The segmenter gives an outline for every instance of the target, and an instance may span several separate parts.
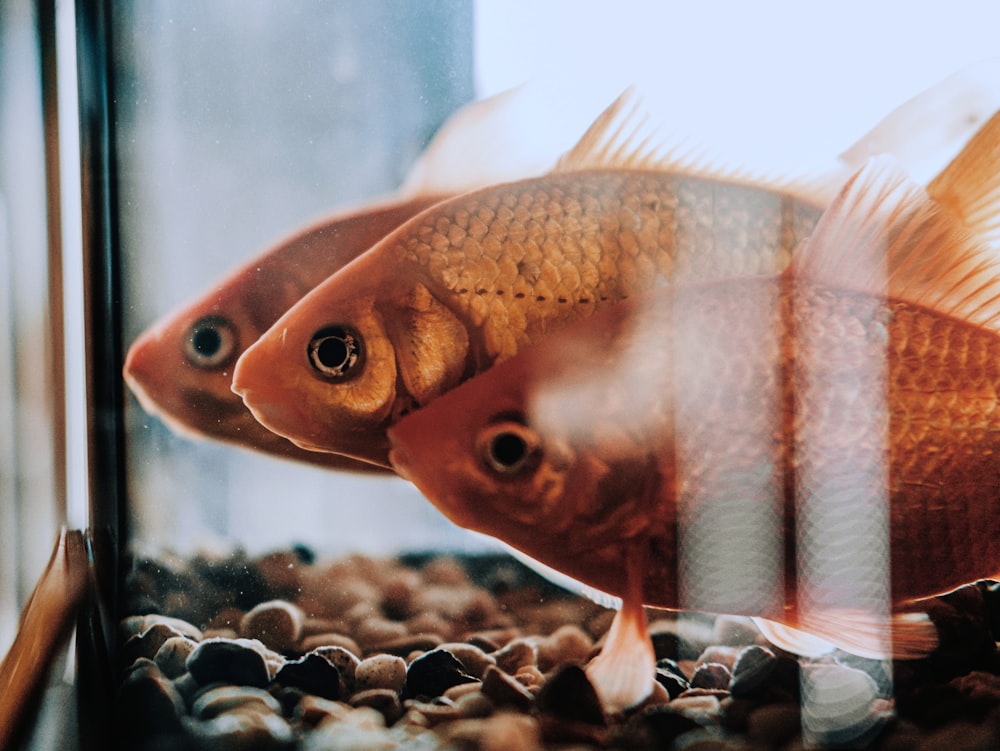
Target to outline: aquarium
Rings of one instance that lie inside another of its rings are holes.
[[[0,5],[0,320],[9,332],[0,360],[0,530],[0,642],[5,649],[35,621],[17,621],[37,581],[64,576],[65,598],[33,598],[76,629],[44,650],[44,691],[28,706],[16,740],[24,748],[618,748],[912,745],[928,734],[966,733],[985,748],[1000,741],[997,586],[986,579],[996,515],[968,488],[989,471],[987,425],[948,433],[949,470],[919,438],[889,452],[902,388],[935,427],[945,423],[958,372],[987,380],[972,399],[988,400],[992,340],[988,252],[996,238],[988,120],[1000,107],[1000,68],[984,2],[982,24],[849,5],[807,11],[778,1],[750,9],[556,2],[537,8],[481,1],[34,3]],[[899,332],[917,288],[921,305],[970,325],[951,340],[935,317],[912,325],[938,328],[918,359]],[[915,497],[916,533],[899,523],[895,455],[929,488],[943,477],[962,491]],[[949,241],[973,254],[956,281],[934,249]],[[913,246],[931,247],[932,269],[904,286]],[[934,594],[968,584],[900,619],[898,598]],[[924,288],[940,272],[963,302]],[[937,354],[987,352],[972,364]],[[963,45],[941,43],[961,28]]]

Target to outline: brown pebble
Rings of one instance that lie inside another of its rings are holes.
[[[403,622],[409,633],[431,633],[440,634],[443,636],[452,634],[454,631],[454,623],[434,612],[421,612]]]
[[[399,656],[387,654],[379,654],[364,659],[356,666],[354,676],[355,690],[359,692],[374,689],[387,689],[400,693],[405,685],[407,668],[405,661]]]
[[[196,642],[184,636],[175,636],[166,640],[157,651],[154,660],[165,676],[172,679],[186,673],[186,660],[196,646]]]
[[[399,696],[399,692],[384,688],[373,688],[357,692],[350,698],[349,703],[351,707],[367,707],[378,711],[383,717],[386,725],[391,725],[399,720],[403,714],[403,708]]]
[[[529,665],[520,668],[514,676],[515,679],[523,685],[529,688],[541,686],[545,683],[545,676],[535,665]]]
[[[468,585],[470,581],[464,568],[454,557],[440,556],[427,563],[420,572],[425,582],[429,584],[441,584],[451,586]]]
[[[496,664],[496,659],[479,648],[466,642],[450,642],[438,645],[439,648],[449,650],[461,663],[466,673],[481,680],[487,667]]]
[[[336,720],[344,720],[350,712],[348,706],[338,701],[334,701],[311,695],[306,693],[300,700],[293,713],[295,718],[300,720],[308,726],[316,726],[321,722],[329,719]]]
[[[223,713],[238,709],[256,708],[272,714],[281,714],[281,705],[273,696],[263,689],[228,685],[210,689],[203,692],[194,702],[191,708],[191,715],[198,719],[204,720],[213,718]]]
[[[390,574],[386,579],[383,586],[383,607],[396,618],[404,619],[416,614],[414,600],[422,585],[422,578],[419,573],[410,569],[398,569]]]
[[[674,711],[679,712],[703,725],[713,725],[717,723],[720,713],[720,700],[718,696],[712,695],[690,695],[686,692],[673,700],[668,704]]]
[[[121,648],[121,660],[124,665],[130,664],[139,658],[153,659],[160,648],[167,640],[173,637],[182,637],[181,633],[169,625],[162,623],[154,623],[141,633],[130,637]]]
[[[506,645],[511,641],[521,635],[521,630],[515,627],[500,628],[474,632],[465,638],[466,642],[480,648],[485,652],[489,653],[497,651]]]
[[[230,628],[207,628],[204,632],[204,640],[221,639],[228,639],[233,640],[240,638],[237,630]]]
[[[490,699],[482,694],[478,689],[458,696],[453,699],[457,710],[462,717],[467,718],[484,718],[492,714],[494,710],[494,705]]]
[[[290,650],[300,641],[304,619],[304,614],[298,606],[283,600],[272,600],[257,605],[245,614],[240,623],[239,631],[243,638],[257,639],[271,649],[281,652]]]
[[[583,663],[587,661],[594,646],[592,639],[578,626],[571,624],[567,624],[559,627],[546,638],[539,640],[537,647],[537,663],[540,670],[546,672],[561,664],[571,662]]]
[[[206,630],[228,629],[236,632],[244,615],[244,611],[237,607],[233,606],[227,606],[214,615],[207,623]]]
[[[379,653],[385,653],[399,656],[408,655],[413,651],[425,652],[434,649],[445,641],[438,634],[407,634],[407,635],[382,643],[367,645],[366,654]]]
[[[725,665],[714,662],[708,662],[697,665],[690,682],[691,689],[706,689],[728,691],[731,675],[730,671]]]
[[[486,696],[498,707],[508,706],[523,711],[528,711],[534,703],[534,697],[521,682],[494,666],[488,666],[484,674],[481,687],[482,693]]]
[[[453,702],[438,695],[433,701],[422,701],[409,699],[404,702],[404,706],[409,710],[417,711],[426,721],[428,727],[432,727],[442,722],[450,721],[461,719],[461,715]]]
[[[409,635],[409,631],[403,623],[376,616],[365,619],[357,624],[352,635],[361,646],[369,651],[376,649],[378,645],[396,641]]]
[[[534,718],[508,712],[500,712],[482,720],[459,720],[442,727],[439,733],[449,747],[466,748],[474,748],[480,751],[539,751],[542,747],[542,740],[538,723]]]
[[[476,682],[460,684],[452,686],[445,690],[442,696],[458,704],[459,700],[465,696],[474,693],[481,693],[482,682]]]
[[[360,646],[354,639],[341,633],[319,633],[308,636],[302,639],[299,645],[299,651],[304,652],[308,652],[327,647],[336,647],[345,649],[360,658],[363,652]]]
[[[492,655],[496,661],[497,666],[509,674],[514,675],[523,667],[537,665],[537,648],[533,642],[525,638],[516,638]]]
[[[284,597],[290,597],[297,593],[302,584],[302,570],[304,565],[294,552],[280,551],[265,556],[257,560],[257,568],[272,592],[277,593]]]
[[[183,619],[157,614],[131,616],[124,619],[120,624],[120,628],[126,638],[132,635],[139,635],[155,624],[164,624],[176,631],[181,635],[189,637],[197,641],[203,638],[202,631]]]

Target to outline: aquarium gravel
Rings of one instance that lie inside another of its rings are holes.
[[[509,557],[418,555],[381,559],[358,556],[319,561],[307,548],[297,547],[254,558],[242,553],[137,559],[129,567],[118,654],[120,677],[116,706],[121,746],[136,749],[300,749],[304,751],[380,749],[523,751],[542,749],[798,749],[813,746],[962,751],[1000,748],[1000,661],[991,627],[997,623],[996,585],[983,581],[936,600],[930,614],[941,632],[941,647],[931,658],[892,666],[840,653],[803,661],[767,644],[747,618],[647,611],[657,659],[655,691],[643,704],[618,715],[605,713],[582,667],[599,649],[614,612],[552,585]],[[820,684],[843,687],[836,711],[861,717],[850,738],[823,724],[822,709],[803,718],[802,688]]]

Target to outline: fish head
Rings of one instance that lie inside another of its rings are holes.
[[[495,537],[547,565],[603,591],[618,595],[622,583],[614,577],[623,567],[627,539],[633,539],[644,522],[633,511],[646,499],[632,486],[649,480],[648,456],[625,456],[618,441],[606,441],[585,395],[579,402],[568,392],[546,394],[547,375],[541,385],[531,370],[548,358],[529,361],[518,356],[492,368],[401,419],[387,431],[391,442],[390,461],[399,474],[412,482],[446,516],[458,525]],[[572,414],[591,411],[590,420]],[[577,431],[586,421],[589,436]]]
[[[232,303],[226,289],[222,288],[214,294],[186,307],[145,331],[129,348],[123,368],[124,379],[144,409],[162,420],[173,430],[183,435],[226,438],[234,432],[232,427],[241,424],[253,431],[254,423],[239,401],[232,398],[230,388],[232,371],[246,337],[253,334],[253,325],[241,318],[239,307]]]
[[[344,455],[388,467],[386,428],[402,415],[457,384],[464,374],[469,346],[467,331],[455,315],[435,299],[424,285],[406,278],[394,282],[384,270],[367,263],[347,266],[303,298],[241,356],[236,366],[232,387],[261,424],[304,449]]]

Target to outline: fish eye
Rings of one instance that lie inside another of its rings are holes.
[[[204,316],[192,325],[184,342],[184,354],[191,365],[204,369],[215,369],[229,362],[237,350],[237,337],[235,327],[225,318],[218,316]]]
[[[308,355],[310,364],[317,373],[328,379],[341,379],[354,374],[360,370],[363,352],[360,337],[352,331],[342,326],[329,326],[315,333],[308,344]]]
[[[479,453],[487,468],[500,475],[511,476],[536,468],[541,456],[541,449],[537,434],[524,424],[523,420],[505,420],[489,426],[482,434],[479,441]]]

